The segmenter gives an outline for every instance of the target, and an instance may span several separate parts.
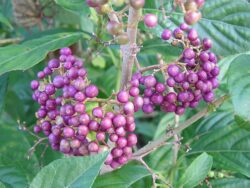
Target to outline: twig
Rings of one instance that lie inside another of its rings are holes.
[[[0,45],[2,45],[12,43],[17,43],[21,41],[23,39],[21,38],[11,38],[7,39],[1,39],[0,41]]]
[[[140,71],[141,73],[151,70],[158,69],[162,68],[162,65],[158,64],[154,65],[152,65],[147,67],[141,68]]]
[[[174,141],[176,142],[173,147],[173,164],[176,164],[178,156],[178,153],[180,148],[180,144],[178,143],[179,141],[179,134],[177,133],[172,137],[174,137]],[[176,129],[179,125],[179,115],[175,115],[175,127]]]
[[[30,159],[33,154],[34,153],[37,146],[45,140],[48,138],[46,137],[42,138],[41,138],[29,149],[27,158]]]
[[[152,188],[156,188],[156,181],[158,178],[156,174],[155,172],[154,174],[154,172],[147,164],[142,158],[142,157],[136,160],[138,161],[142,164],[143,164],[150,174],[151,174],[153,183]]]
[[[182,123],[180,123],[180,125],[167,133],[167,134],[152,142],[151,142],[145,146],[134,153],[132,158],[134,159],[141,156],[145,156],[153,151],[157,148],[161,147],[164,142],[170,138],[174,136],[173,135],[182,131],[193,124],[193,123],[197,121],[209,113],[209,107],[206,107],[186,121]],[[229,96],[223,96],[215,101],[213,104],[215,108],[219,107],[228,97]]]
[[[93,98],[89,98],[91,99],[86,100],[86,102],[90,102],[105,103],[115,104],[119,105],[120,104],[117,100],[107,99]]]

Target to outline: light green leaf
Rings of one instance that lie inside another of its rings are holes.
[[[212,166],[213,161],[212,157],[205,153],[204,153],[199,156],[190,164],[186,170],[183,175],[182,175],[177,187],[191,188],[194,187],[204,180],[210,170]]]
[[[15,70],[25,70],[35,65],[44,59],[48,53],[49,52],[72,44],[79,40],[83,34],[82,32],[66,32],[62,33],[52,34],[35,39],[27,41],[18,45],[13,45],[1,48],[0,49],[0,55],[1,53],[0,62],[0,75],[6,72],[12,71]]]
[[[0,12],[0,23],[2,23],[9,27],[10,29],[14,29],[13,28],[8,19]]]
[[[249,61],[250,55],[241,55],[233,60],[229,68],[228,77],[228,87],[232,100],[237,119],[236,118],[236,122],[241,124],[242,126],[244,123],[244,127],[250,129],[250,107],[249,109],[250,103],[249,97],[250,95],[250,65]]]
[[[76,12],[83,14],[85,14],[85,15],[89,13],[90,13],[89,8],[87,5],[85,0],[55,0],[56,3],[62,7],[68,10]]]
[[[122,168],[115,171],[98,177],[93,186],[93,188],[129,188],[132,184],[141,179],[145,177],[150,175],[148,171],[142,166],[136,165],[127,165],[123,167]]]
[[[106,62],[104,58],[100,56],[97,57],[92,60],[92,64],[96,67],[103,69],[105,68],[106,64]]]
[[[108,151],[100,154],[92,156],[84,157],[70,157],[62,159],[57,160],[44,167],[36,176],[31,183],[30,188],[57,188],[61,187],[82,188],[90,188],[94,182],[98,174],[100,169],[108,154]]]

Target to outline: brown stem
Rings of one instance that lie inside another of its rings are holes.
[[[186,121],[182,123],[177,127],[170,131],[168,133],[161,137],[159,139],[152,142],[141,148],[141,149],[134,153],[132,158],[135,159],[138,157],[143,156],[147,156],[144,154],[148,154],[155,150],[157,148],[161,147],[169,138],[173,137],[174,134],[179,133],[185,129],[190,126],[195,122],[202,118],[203,117],[208,114],[209,110],[209,107],[206,107]],[[229,96],[223,96],[215,101],[213,104],[215,108],[219,107],[228,97]]]
[[[121,49],[123,56],[122,71],[121,88],[124,88],[127,84],[131,78],[132,74],[132,70],[133,66],[136,56],[137,52],[138,52],[138,48],[136,44],[137,30],[138,22],[140,21],[141,11],[142,10],[137,10],[131,7],[130,6],[129,11],[127,31],[128,36],[129,40],[129,43],[121,46]]]

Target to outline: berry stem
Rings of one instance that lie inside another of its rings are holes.
[[[95,98],[91,98],[85,101],[87,102],[91,102],[104,103],[108,103],[115,104],[119,105],[120,103],[118,101],[110,99],[105,99]]]
[[[156,185],[156,181],[158,178],[158,177],[155,173],[147,164],[142,158],[142,157],[136,160],[139,161],[148,171],[150,173],[152,177],[153,185],[152,183],[152,188],[156,188],[157,186]]]

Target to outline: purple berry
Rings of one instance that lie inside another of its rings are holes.
[[[168,66],[167,71],[169,75],[169,76],[174,77],[178,75],[180,71],[178,66],[173,64],[172,64]]]
[[[31,83],[31,89],[34,90],[38,89],[39,85],[40,85],[38,81],[37,80],[33,80]]]
[[[152,14],[146,14],[144,17],[144,23],[147,27],[151,28],[155,27],[158,23],[158,17],[156,15]]]
[[[87,136],[89,132],[89,131],[88,127],[84,125],[80,125],[77,130],[78,134],[78,135],[83,136]]]
[[[98,118],[102,118],[103,116],[103,111],[101,107],[95,107],[94,109],[93,107],[92,113],[94,117]]]
[[[127,145],[130,146],[135,146],[137,143],[137,136],[134,134],[129,134],[127,137]]]
[[[166,29],[162,32],[161,37],[163,40],[169,40],[171,38],[172,34],[172,32],[168,29]]]
[[[181,39],[183,36],[183,32],[180,28],[176,28],[173,33],[174,37],[177,39]]]
[[[187,79],[190,84],[195,84],[198,80],[198,75],[195,73],[190,73],[189,75],[188,73]]]
[[[195,56],[195,52],[190,48],[186,48],[183,52],[183,57],[190,60],[191,58],[192,60]]]
[[[106,130],[112,127],[112,122],[110,118],[108,117],[104,117],[101,121],[100,125],[103,130]]]
[[[199,56],[200,60],[205,63],[206,62],[208,62],[209,58],[209,54],[206,52],[201,52]]]
[[[190,41],[194,41],[198,39],[198,32],[194,29],[190,29],[188,33],[188,36],[187,36]]]
[[[74,136],[75,134],[74,129],[69,127],[65,127],[63,130],[63,134],[66,138],[70,138]]]
[[[144,83],[145,87],[150,88],[150,87],[154,87],[157,82],[157,81],[155,77],[151,75],[150,75],[146,77],[144,81]]]
[[[170,87],[174,87],[175,83],[175,82],[174,78],[171,77],[167,79],[167,85]]]
[[[213,101],[214,99],[214,93],[213,92],[209,92],[207,93],[206,93],[203,97],[205,101],[209,103]]]
[[[58,59],[52,59],[48,62],[48,66],[50,69],[57,68],[60,66],[60,63]]]
[[[115,127],[120,127],[125,126],[126,122],[126,119],[123,115],[119,114],[117,115],[113,118],[113,123]]]
[[[206,50],[210,49],[211,47],[212,49],[212,41],[210,39],[206,38],[204,39],[203,40],[203,48]]]
[[[64,78],[62,76],[58,75],[54,77],[53,81],[53,85],[57,88],[62,88],[64,85]]]
[[[85,88],[85,93],[87,97],[92,98],[96,97],[97,96],[99,92],[97,87],[94,85],[90,85]]]
[[[138,96],[140,92],[139,88],[137,87],[131,87],[129,91],[129,94],[134,97]]]
[[[117,95],[117,100],[122,103],[125,103],[129,101],[129,95],[127,91],[121,90],[123,91],[120,91]]]
[[[155,87],[155,89],[158,93],[162,93],[166,90],[166,86],[162,83],[158,82]]]

